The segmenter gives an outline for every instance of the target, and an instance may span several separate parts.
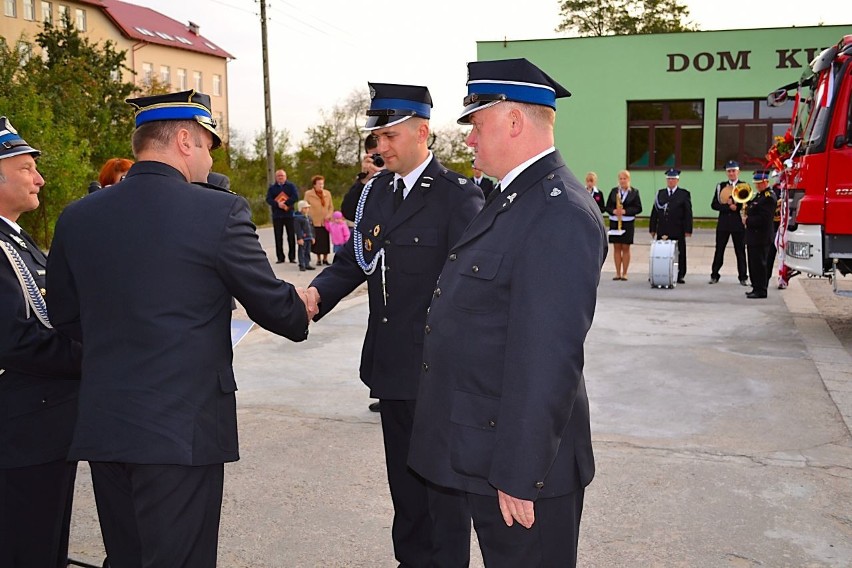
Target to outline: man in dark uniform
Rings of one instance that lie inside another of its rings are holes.
[[[725,251],[729,238],[732,239],[736,258],[739,282],[743,287],[748,285],[747,265],[744,240],[744,228],[741,211],[743,206],[733,200],[732,193],[740,183],[739,176],[740,171],[739,164],[732,160],[725,163],[727,179],[717,184],[715,191],[711,199],[711,208],[719,212],[716,230],[715,250],[709,284],[716,284],[720,278],[720,271],[723,264]]]
[[[752,290],[745,295],[751,299],[767,298],[768,278],[767,264],[769,251],[773,246],[774,235],[773,226],[773,218],[776,205],[776,200],[775,196],[768,186],[769,173],[765,171],[756,171],[753,176],[756,191],[754,197],[744,205],[746,212],[745,241],[748,255],[748,269],[751,276]]]
[[[49,261],[50,315],[56,328],[85,338],[77,423],[69,455],[71,459],[89,460],[102,534],[113,567],[167,566],[178,568],[215,567],[223,484],[223,463],[238,460],[235,390],[230,330],[232,295],[244,306],[250,318],[262,327],[297,342],[306,339],[308,319],[316,310],[301,291],[275,277],[254,230],[247,201],[231,192],[191,182],[206,182],[212,161],[210,150],[221,144],[210,113],[209,96],[190,91],[127,100],[137,110],[132,145],[136,161],[118,190],[97,192],[68,206],[59,218]]]
[[[411,467],[433,483],[466,492],[485,564],[490,567],[575,566],[584,490],[594,475],[588,404],[583,374],[584,341],[593,319],[600,273],[607,251],[606,231],[597,206],[554,147],[555,99],[571,94],[526,59],[469,62],[467,105],[458,122],[474,126],[466,141],[474,150],[477,167],[500,181],[484,207],[449,253],[434,291],[425,331],[421,381],[409,460]]]
[[[288,255],[290,263],[295,263],[296,249],[294,226],[294,210],[299,199],[298,189],[292,182],[288,181],[286,171],[282,169],[275,172],[275,181],[267,190],[266,202],[270,205],[273,225],[273,232],[276,250],[276,263],[285,263],[283,248],[283,233],[286,228],[288,247]]]
[[[372,131],[387,169],[374,177],[364,189],[357,207],[355,232],[342,253],[310,284],[321,300],[318,319],[333,309],[335,305],[364,281],[368,281],[369,303],[369,322],[362,352],[360,373],[372,396],[380,400],[388,480],[395,511],[392,533],[396,558],[403,567],[468,566],[470,543],[470,518],[463,496],[457,492],[434,489],[406,466],[422,358],[424,325],[434,286],[450,248],[483,204],[482,193],[462,175],[445,169],[428,149],[431,100],[427,87],[389,84],[370,84],[371,104],[365,129]]]
[[[476,167],[474,158],[471,162],[473,172],[473,176],[469,179],[482,190],[483,196],[487,199],[494,187],[493,181],[489,178],[483,175],[482,171]]]
[[[66,460],[75,422],[81,357],[80,344],[51,329],[44,302],[47,258],[17,223],[20,215],[39,207],[38,193],[44,182],[36,167],[35,158],[41,154],[23,140],[5,117],[0,117],[0,408],[0,518],[0,566],[20,568],[54,568],[66,566],[73,491],[77,464]]]
[[[670,169],[665,172],[667,188],[658,190],[652,210],[650,220],[649,229],[653,239],[661,239],[666,238],[678,241],[678,268],[677,283],[684,284],[687,270],[686,238],[691,237],[693,226],[693,217],[690,194],[688,190],[679,186],[679,178],[682,171],[675,169]]]
[[[769,248],[767,259],[767,289],[775,271],[774,267],[777,254],[777,250],[776,241],[781,222],[781,189],[780,185],[776,184],[770,190],[776,200],[776,204],[773,217],[773,242]],[[782,288],[780,277],[779,278],[779,288]],[[768,176],[772,172],[767,172]],[[771,182],[767,181],[767,185]]]

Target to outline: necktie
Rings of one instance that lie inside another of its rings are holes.
[[[671,197],[673,192],[670,188],[668,191],[668,196]]]
[[[403,194],[404,192],[405,184],[403,178],[398,178],[396,184],[396,188],[394,192],[394,212],[396,212],[401,204],[404,198]]]
[[[483,208],[484,209],[500,195],[502,191],[499,183],[491,192],[486,200],[485,204]]]

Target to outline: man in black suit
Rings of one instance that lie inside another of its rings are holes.
[[[370,314],[361,360],[360,374],[372,397],[379,398],[389,486],[395,510],[392,534],[396,559],[405,567],[468,566],[470,543],[470,517],[463,497],[455,491],[434,489],[406,466],[418,386],[426,315],[437,277],[451,247],[483,204],[482,193],[470,185],[464,176],[444,168],[428,149],[431,100],[427,87],[389,84],[370,84],[371,104],[365,129],[373,133],[388,171],[375,175],[361,193],[353,236],[335,262],[314,279],[308,292],[316,292],[321,300],[318,320],[365,280],[368,284]]]
[[[377,174],[383,170],[384,166],[384,162],[376,152],[378,143],[376,137],[370,134],[365,137],[364,143],[365,153],[362,159],[361,166],[361,170],[357,175],[353,184],[344,196],[341,203],[340,210],[345,219],[354,222],[356,209],[362,192],[367,183]],[[373,160],[378,160],[378,164]]]
[[[687,265],[686,238],[691,236],[693,228],[693,217],[690,194],[688,190],[679,186],[680,170],[672,168],[666,171],[666,188],[660,189],[657,193],[650,217],[649,230],[653,239],[667,238],[678,242],[678,268],[677,283],[684,284]]]
[[[478,169],[475,164],[475,160],[472,160],[471,163],[473,171],[473,176],[469,179],[481,189],[486,200],[495,187],[493,181],[489,178],[483,175],[482,170]]]
[[[73,491],[77,464],[66,460],[75,421],[81,357],[80,344],[51,329],[44,302],[47,258],[35,243],[17,223],[20,215],[39,207],[38,192],[45,182],[37,170],[35,158],[41,154],[20,137],[5,116],[0,118],[0,409],[0,511],[0,567],[58,568],[66,566]]]
[[[711,199],[711,208],[719,212],[717,224],[714,256],[709,284],[716,284],[720,278],[720,271],[724,261],[724,255],[728,240],[732,240],[736,258],[739,282],[743,287],[748,285],[747,263],[744,239],[745,232],[742,215],[742,204],[736,203],[730,195],[740,183],[739,176],[740,170],[739,163],[730,159],[725,165],[727,180],[721,182],[716,186],[715,191]]]
[[[571,95],[562,86],[525,59],[468,63],[469,93],[460,122],[473,124],[466,143],[474,148],[477,167],[500,181],[488,202],[451,249],[437,283],[426,322],[420,386],[409,460],[410,467],[431,482],[466,493],[486,566],[493,567],[574,566],[584,492],[594,473],[588,403],[583,375],[583,344],[594,314],[600,271],[607,252],[606,230],[595,202],[567,167],[553,144],[556,98]],[[565,262],[552,262],[553,258],[571,259]]]
[[[753,199],[743,205],[746,209],[745,244],[747,248],[748,268],[751,278],[752,290],[745,295],[750,299],[761,299],[767,297],[768,279],[768,262],[770,249],[774,250],[774,242],[775,231],[773,220],[777,200],[775,195],[769,187],[769,172],[761,170],[754,173],[755,194]]]
[[[223,482],[223,463],[238,460],[235,390],[230,331],[232,295],[244,306],[250,318],[266,329],[298,342],[306,338],[308,320],[317,306],[303,303],[303,292],[275,277],[258,240],[246,200],[230,192],[205,183],[212,163],[210,151],[221,143],[210,113],[209,96],[190,91],[127,100],[136,110],[136,127],[131,144],[137,160],[117,189],[97,192],[68,206],[59,218],[49,262],[50,314],[56,328],[84,338],[78,420],[69,454],[72,459],[89,460],[102,534],[111,565],[117,568],[149,566],[215,567]]]

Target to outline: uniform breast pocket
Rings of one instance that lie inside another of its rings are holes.
[[[457,256],[454,268],[460,276],[457,280],[452,299],[455,306],[464,311],[476,313],[487,313],[499,306],[501,298],[500,284],[498,277],[503,260],[503,254],[480,250],[472,250]]]
[[[394,263],[401,272],[408,274],[420,274],[433,269],[431,265],[435,264],[438,244],[438,230],[433,227],[402,227],[393,231],[391,240],[394,246],[398,248],[400,254],[395,256]]]

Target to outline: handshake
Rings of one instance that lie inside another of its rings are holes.
[[[315,287],[310,287],[306,289],[299,286],[296,290],[306,309],[307,319],[309,323],[319,310],[318,306],[321,300],[319,293]]]

